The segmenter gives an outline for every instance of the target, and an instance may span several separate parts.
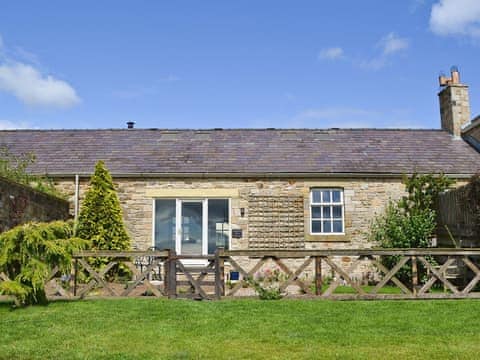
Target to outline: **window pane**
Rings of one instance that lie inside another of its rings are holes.
[[[333,208],[333,218],[340,219],[342,218],[342,206],[335,206],[331,207]]]
[[[333,232],[338,233],[339,233],[343,232],[342,221],[333,221]]]
[[[341,192],[339,190],[336,190],[332,191],[332,201],[338,203],[342,202],[341,201]]]
[[[330,218],[331,216],[331,211],[330,206],[324,206],[323,209],[323,218]]]
[[[176,231],[175,227],[176,223],[176,200],[155,200],[155,247],[162,250],[165,249],[175,249],[175,237]]]
[[[332,232],[331,225],[331,221],[323,221],[323,232],[326,233],[330,233]]]
[[[312,218],[320,218],[321,216],[321,211],[322,207],[320,206],[312,206]]]
[[[314,190],[316,189],[312,190],[312,199],[313,203],[320,203],[321,201],[321,191],[319,190]]]
[[[197,201],[195,202],[182,202],[182,225],[181,248],[181,254],[186,255],[197,255],[202,253],[203,233],[203,206],[201,201]]]
[[[223,247],[228,250],[229,242],[229,208],[227,199],[208,199],[208,254],[214,254],[217,247]]]
[[[312,221],[312,233],[320,233],[321,231],[321,221]]]
[[[330,191],[328,190],[324,191],[322,191],[323,198],[323,202],[325,203],[329,203],[331,200]]]

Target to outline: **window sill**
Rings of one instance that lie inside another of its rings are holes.
[[[310,242],[350,242],[350,238],[347,235],[343,234],[334,235],[320,234],[316,234],[314,235],[310,234],[306,234],[305,237],[305,241]]]

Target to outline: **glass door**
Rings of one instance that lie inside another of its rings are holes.
[[[181,217],[180,248],[180,254],[185,255],[200,255],[204,253],[203,249],[204,247],[204,220],[203,201],[181,201]]]

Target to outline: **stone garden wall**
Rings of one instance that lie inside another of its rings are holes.
[[[45,222],[56,220],[64,220],[69,218],[69,205],[68,201],[36,191],[31,188],[16,183],[0,177],[0,232],[3,232],[20,224],[32,221]]]

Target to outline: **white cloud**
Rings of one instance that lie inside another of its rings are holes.
[[[0,130],[7,130],[22,129],[31,128],[28,123],[24,122],[14,122],[6,120],[1,120],[0,118]]]
[[[399,37],[395,32],[390,32],[390,33],[381,38],[375,47],[381,52],[373,57],[369,59],[362,59],[355,61],[355,64],[364,69],[373,70],[378,70],[388,65],[394,55],[397,55],[405,51],[409,48],[410,44],[409,40],[405,38]]]
[[[13,50],[14,56],[14,58],[20,61],[22,60],[28,63],[36,66],[39,67],[41,66],[40,60],[39,60],[38,56],[30,52],[19,46],[15,46]]]
[[[433,4],[430,17],[430,28],[436,35],[466,35],[474,37],[480,37],[480,0],[441,0],[434,4]]]
[[[27,105],[38,106],[47,106],[64,108],[73,106],[79,103],[80,99],[73,88],[67,82],[55,78],[49,75],[43,75],[36,69],[33,66],[17,62],[9,62],[0,65],[0,90],[12,94]]]
[[[409,45],[409,41],[405,38],[402,38],[395,34],[396,33],[391,32],[385,36],[379,41],[378,46],[382,49],[383,55],[391,55],[398,52],[408,49]]]
[[[332,48],[328,48],[322,49],[319,53],[318,58],[322,60],[335,60],[344,58],[344,52],[342,48],[340,47],[330,47]]]
[[[59,108],[66,108],[78,104],[81,100],[72,86],[65,81],[56,78],[42,71],[42,67],[37,56],[21,47],[17,46],[12,48],[6,46],[0,34],[0,90],[14,96],[22,102],[31,106],[39,106]]]

